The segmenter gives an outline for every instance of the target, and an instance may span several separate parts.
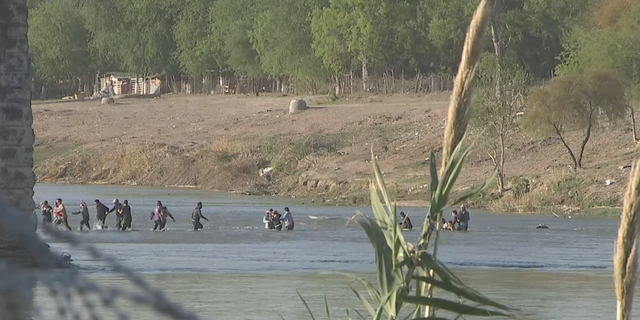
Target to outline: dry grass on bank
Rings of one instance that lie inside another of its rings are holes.
[[[424,204],[429,180],[427,155],[432,151],[440,154],[443,129],[446,117],[447,94],[434,95],[360,96],[331,102],[327,97],[306,97],[312,109],[296,114],[287,114],[286,110],[292,97],[169,96],[157,99],[126,99],[109,106],[101,106],[94,101],[34,105],[34,128],[36,132],[36,171],[41,182],[134,184],[143,185],[192,185],[214,190],[260,194],[264,193],[303,196],[324,200],[360,203],[367,202],[367,181],[371,178],[369,157],[372,143],[390,190],[402,200]],[[622,190],[630,169],[619,169],[628,164],[638,155],[627,128],[619,126],[598,130],[587,147],[584,170],[574,173],[568,170],[565,151],[556,139],[536,140],[519,131],[509,141],[506,170],[509,190],[501,198],[489,191],[473,199],[473,204],[501,211],[539,211],[548,206],[558,205],[573,208],[620,206]],[[477,147],[462,173],[457,192],[480,183],[493,167],[483,148]],[[268,184],[258,174],[258,169],[269,166],[275,167],[272,183]],[[580,133],[572,133],[568,138],[570,143],[579,143]],[[616,182],[608,186],[603,182],[608,179]]]

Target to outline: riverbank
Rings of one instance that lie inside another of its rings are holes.
[[[364,96],[335,101],[323,96],[303,97],[312,108],[301,113],[287,114],[288,104],[292,97],[256,96],[166,96],[154,99],[117,99],[114,105],[101,105],[96,101],[82,101],[63,103],[34,103],[35,165],[38,181],[48,183],[80,183],[163,186],[184,186],[244,194],[268,194],[304,198],[317,203],[364,204],[368,203],[368,180],[372,178],[371,149],[376,155],[390,190],[404,204],[424,205],[428,196],[428,157],[430,152],[439,152],[448,103],[448,93],[428,95]],[[639,156],[627,127],[618,125],[595,132],[585,152],[584,169],[574,173],[569,169],[566,152],[557,139],[535,139],[518,131],[508,142],[506,172],[509,190],[501,196],[490,190],[471,200],[471,205],[504,212],[552,211],[559,215],[570,209],[574,212],[587,208],[608,208],[620,206],[630,164]],[[455,192],[461,194],[468,187],[480,184],[493,168],[492,162],[480,145],[475,151],[461,175]],[[271,182],[257,174],[260,168],[273,167]],[[569,144],[579,144],[580,134],[576,133],[568,137]]]

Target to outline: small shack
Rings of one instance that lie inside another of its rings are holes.
[[[103,77],[99,79],[99,87],[101,91],[110,92],[109,87],[112,87],[114,95],[133,94],[152,94],[157,93],[161,90],[162,84],[161,78],[159,74],[145,77],[124,73],[111,72],[103,75]]]

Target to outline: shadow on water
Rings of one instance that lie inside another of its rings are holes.
[[[34,318],[34,290],[37,285],[36,277],[29,273],[29,271],[16,274],[14,271],[2,270],[0,277],[0,319],[5,320],[22,320]]]

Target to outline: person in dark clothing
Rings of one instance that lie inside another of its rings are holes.
[[[281,219],[284,225],[285,230],[292,231],[294,230],[294,221],[291,213],[288,207],[286,207],[284,208],[285,212]]]
[[[281,220],[282,218],[281,213],[280,215],[276,209],[273,213],[271,220],[273,224],[275,230],[282,230],[282,224]]]
[[[460,212],[458,216],[459,217],[459,221],[460,229],[466,231],[468,230],[469,222],[470,218],[470,214],[466,209],[466,208],[463,204],[460,208]]]
[[[54,222],[53,221],[53,208],[49,205],[48,201],[44,200],[41,206],[42,218],[42,223],[43,225]]]
[[[95,201],[97,216],[97,220],[101,222],[102,224],[102,228],[107,228],[106,223],[105,224],[106,217],[109,211],[108,207],[101,203],[99,199],[96,199]]]
[[[118,199],[114,199],[113,202],[113,208],[108,211],[107,214],[108,214],[115,211],[116,219],[116,229],[121,231],[122,227],[123,217],[121,213],[122,204],[120,203]]]
[[[123,218],[123,223],[121,229],[122,231],[126,231],[126,230],[131,228],[132,219],[131,208],[129,205],[128,200],[125,199],[122,206],[119,210],[120,210],[120,214]]]
[[[89,223],[90,219],[89,211],[87,206],[83,199],[82,201],[81,199],[80,206],[80,211],[76,212],[72,212],[72,214],[81,214],[82,218],[82,219],[79,225],[79,230],[82,231],[84,226],[86,226],[91,231],[91,227]]]
[[[168,219],[166,218],[170,217],[174,222],[176,222],[175,218],[172,215],[168,210],[166,206],[162,206],[160,213],[161,218],[162,220],[161,221],[160,230],[164,230]]]
[[[400,212],[401,220],[400,224],[404,230],[412,230],[413,226],[410,219],[404,212]]]
[[[203,225],[200,221],[201,218],[207,221],[209,221],[207,218],[202,215],[202,208],[203,206],[201,202],[198,202],[196,207],[192,213],[191,217],[194,229],[195,230],[199,230],[203,229]]]

